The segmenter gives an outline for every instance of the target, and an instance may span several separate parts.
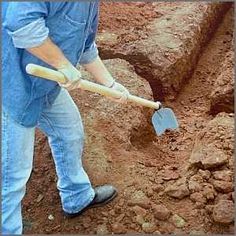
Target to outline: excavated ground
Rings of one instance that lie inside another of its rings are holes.
[[[84,155],[84,161],[85,167],[94,185],[113,183],[119,189],[119,196],[111,203],[103,208],[91,209],[78,218],[69,220],[62,215],[60,201],[56,185],[56,177],[51,153],[44,135],[38,132],[37,134],[33,172],[27,188],[27,193],[23,203],[23,212],[25,233],[37,234],[44,233],[102,234],[121,233],[189,233],[202,234],[207,233],[230,234],[234,233],[232,217],[228,216],[229,222],[224,223],[214,222],[216,216],[212,216],[212,206],[218,202],[220,197],[227,200],[229,204],[234,203],[234,199],[231,188],[222,194],[219,190],[213,192],[213,197],[209,197],[212,189],[205,191],[207,197],[197,205],[189,184],[185,190],[180,183],[180,193],[173,189],[168,192],[177,180],[190,179],[197,174],[215,176],[214,171],[221,170],[229,171],[233,175],[232,147],[227,146],[228,164],[222,167],[209,169],[197,166],[193,171],[189,166],[189,160],[198,139],[199,132],[208,132],[209,122],[215,118],[211,111],[211,93],[217,85],[216,81],[224,65],[228,63],[226,56],[233,51],[233,8],[231,8],[223,18],[221,23],[207,45],[203,48],[197,64],[192,75],[181,89],[176,99],[166,101],[165,105],[173,108],[179,120],[180,128],[178,132],[168,132],[160,137],[156,137],[150,124],[146,119],[150,116],[131,117],[136,114],[133,105],[124,110],[118,107],[117,120],[110,114],[102,114],[102,109],[113,111],[105,99],[101,99],[97,96],[89,95],[85,92],[78,93],[74,92],[72,96],[79,107],[83,118],[85,118],[85,130],[88,130]],[[160,11],[152,11],[152,3],[141,3],[102,3],[100,32],[111,31],[115,28],[124,31],[123,36],[119,38],[118,43],[124,43],[130,40],[135,40],[145,34],[145,30],[140,33],[141,29],[145,28],[147,23],[169,11],[181,6],[177,3],[160,3]],[[135,87],[136,91],[149,93],[143,82]],[[93,119],[99,114],[101,108],[101,117],[97,120],[102,121],[108,120],[109,126],[105,122],[93,123]],[[232,113],[228,114],[224,113],[223,115],[231,125]],[[221,140],[223,144],[232,145],[230,137],[225,140]],[[129,144],[126,143],[126,130],[130,135]],[[116,67],[115,62],[110,62],[109,68]],[[170,194],[174,192],[179,196],[173,198]],[[132,129],[132,120],[138,126]],[[227,76],[232,77],[232,70],[229,70]],[[118,124],[112,126],[112,122],[120,122],[120,128]],[[122,68],[127,65],[121,62]],[[203,177],[210,181],[211,177]],[[140,114],[146,113],[145,108]],[[231,176],[228,183],[233,181]],[[125,83],[125,77],[121,81]],[[129,83],[130,89],[133,83]],[[119,137],[117,130],[121,132]],[[96,144],[92,148],[92,143]],[[119,8],[114,7],[118,4]]]

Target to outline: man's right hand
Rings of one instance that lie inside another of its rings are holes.
[[[35,56],[50,65],[55,68],[59,71],[64,74],[68,81],[65,83],[59,85],[69,90],[73,90],[71,89],[79,88],[79,83],[81,78],[81,74],[80,73],[69,61],[57,45],[53,43],[50,38],[47,38],[41,45],[31,48],[27,48],[28,51]]]
[[[68,64],[68,65],[61,67],[63,68],[58,69],[59,72],[63,73],[65,77],[66,77],[68,81],[65,83],[60,83],[60,86],[66,88],[68,90],[72,90],[80,87],[81,74],[80,71],[75,68],[72,64]]]

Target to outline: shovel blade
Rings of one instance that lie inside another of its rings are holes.
[[[179,127],[178,122],[174,113],[171,108],[161,108],[161,109],[155,112],[152,117],[152,123],[156,132],[158,136],[162,135],[165,131],[165,130],[170,129],[176,129]]]

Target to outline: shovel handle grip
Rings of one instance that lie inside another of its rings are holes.
[[[26,67],[26,72],[31,75],[57,82],[62,84],[67,82],[67,78],[60,72],[41,66],[33,64],[28,64]],[[119,98],[122,94],[122,93],[113,89],[82,79],[81,78],[80,84],[80,88],[88,91],[97,93],[101,95],[107,96],[115,98]],[[161,107],[161,103],[150,101],[146,99],[135,96],[130,94],[128,97],[128,100],[143,106],[155,109],[159,109]]]
[[[67,82],[67,80],[63,73],[41,66],[33,64],[28,64],[26,67],[26,72],[31,75],[46,79],[57,82],[62,84]]]

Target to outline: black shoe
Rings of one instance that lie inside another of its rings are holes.
[[[94,188],[95,193],[95,197],[94,198],[90,204],[80,211],[76,213],[70,213],[64,212],[65,216],[69,218],[73,218],[80,215],[85,211],[91,208],[99,207],[104,205],[108,203],[116,197],[118,193],[116,189],[116,188],[111,185],[102,185],[104,186],[99,186]]]

